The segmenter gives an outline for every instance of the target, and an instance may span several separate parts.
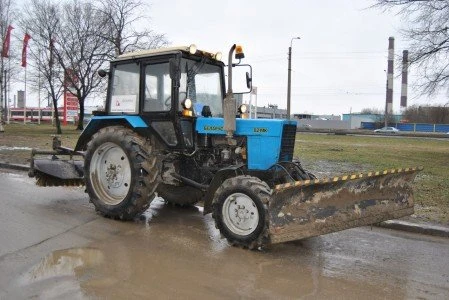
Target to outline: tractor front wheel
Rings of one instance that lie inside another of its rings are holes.
[[[213,216],[216,226],[220,232],[232,245],[252,249],[256,249],[265,245],[268,241],[268,205],[271,192],[269,187],[266,183],[255,177],[244,175],[227,179],[216,191],[213,202]]]
[[[131,130],[120,126],[111,126],[99,130],[92,138],[88,144],[85,159],[85,173],[86,190],[97,211],[104,216],[124,220],[131,220],[147,209],[153,198],[157,185],[156,179],[158,172],[156,165],[156,157],[151,154],[152,149],[150,144],[147,140]]]

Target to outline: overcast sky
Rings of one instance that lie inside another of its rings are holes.
[[[237,1],[231,0],[218,2],[207,0],[184,1],[176,0],[150,0],[151,27],[156,31],[165,33],[173,45],[188,45],[194,43],[201,49],[212,51],[221,51],[225,58],[231,45],[235,43],[243,45],[245,53],[245,62],[253,66],[253,83],[258,89],[258,105],[276,104],[286,109],[288,49],[292,37],[300,36],[301,40],[293,40],[292,69],[292,113],[339,114],[359,111],[364,108],[384,108],[387,59],[388,37],[395,36],[395,54],[400,56],[407,45],[398,34],[401,23],[401,18],[392,13],[388,14],[374,9],[367,9],[374,1],[354,0],[319,0]],[[393,106],[395,111],[399,111],[401,76],[395,78]],[[429,103],[429,99],[416,97],[416,93],[409,92],[409,105],[420,103]],[[448,101],[444,93],[431,101],[443,104]],[[414,74],[409,74],[410,82]]]
[[[213,52],[221,51],[225,60],[230,47],[234,43],[241,44],[245,52],[245,63],[253,65],[253,85],[257,86],[259,107],[276,104],[281,108],[286,108],[288,59],[288,48],[292,37],[301,36],[300,40],[293,40],[292,63],[292,113],[331,114],[338,115],[351,112],[358,112],[364,108],[375,108],[384,109],[385,101],[388,37],[395,36],[395,54],[400,56],[408,44],[400,38],[401,18],[393,13],[384,13],[380,10],[367,8],[375,2],[368,0],[283,0],[273,1],[263,0],[253,1],[231,0],[218,2],[209,0],[184,1],[180,0],[142,0],[150,5],[146,12],[151,18],[150,24],[144,24],[157,32],[166,34],[172,46],[196,44],[198,48]],[[432,98],[420,97],[409,87],[409,105],[434,103],[443,104],[449,100],[444,92]],[[397,67],[395,73],[393,106],[394,112],[399,112],[401,79]],[[87,105],[102,104],[103,98],[95,101],[87,101]],[[413,71],[409,75],[409,82],[413,83]],[[30,103],[37,96],[29,95]],[[396,63],[401,62],[396,58]]]

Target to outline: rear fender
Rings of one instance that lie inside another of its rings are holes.
[[[102,128],[112,126],[123,126],[132,130],[137,131],[144,130],[148,128],[148,126],[143,120],[140,116],[94,116],[85,128],[81,134],[78,140],[74,150],[77,151],[81,151],[86,150],[87,144],[95,133],[99,131]]]

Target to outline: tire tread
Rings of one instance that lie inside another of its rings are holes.
[[[268,184],[256,177],[246,175],[242,175],[227,179],[223,183],[217,190],[215,193],[213,201],[213,208],[212,217],[214,218],[216,227],[220,232],[228,241],[231,245],[252,250],[266,246],[269,242],[269,220],[268,207],[270,198],[272,192]],[[221,212],[222,203],[220,203],[220,195],[238,187],[244,187],[252,191],[262,203],[264,211],[264,220],[262,229],[253,237],[245,239],[236,237],[231,234],[229,234],[222,221],[222,210]]]
[[[154,193],[158,184],[157,180],[158,170],[156,164],[156,158],[152,154],[152,147],[150,142],[130,129],[120,126],[110,126],[101,129],[93,135],[91,140],[87,144],[85,171],[85,177],[86,189],[90,197],[91,202],[95,205],[97,213],[109,218],[124,220],[132,220],[146,210],[154,197]],[[110,206],[103,203],[97,197],[91,186],[89,175],[89,168],[90,160],[96,148],[102,144],[95,145],[102,140],[112,139],[120,145],[129,155],[130,163],[136,176],[134,184],[131,188],[128,196],[119,204],[119,208],[110,209]]]

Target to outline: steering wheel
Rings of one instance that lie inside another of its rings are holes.
[[[187,93],[185,92],[179,92],[180,98],[179,96],[179,101],[180,103],[187,98]],[[166,107],[171,106],[171,95],[169,96],[165,99],[164,103]],[[181,97],[181,95],[184,95],[184,97]]]

